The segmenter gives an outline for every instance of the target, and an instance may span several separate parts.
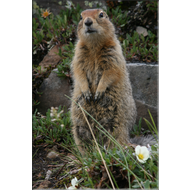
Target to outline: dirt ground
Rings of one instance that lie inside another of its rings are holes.
[[[47,147],[47,145],[33,145],[32,152],[33,157],[32,162],[32,188],[35,189],[54,188],[65,188],[64,186],[62,187],[59,184],[58,186],[60,179],[61,181],[60,174],[65,171],[62,170],[66,169],[64,167],[67,162],[64,158],[65,156],[69,156],[68,152],[66,152],[61,146],[61,148],[56,145],[52,147]],[[49,170],[51,171],[51,175],[49,179],[46,178],[48,171]],[[56,153],[49,156],[51,152]]]

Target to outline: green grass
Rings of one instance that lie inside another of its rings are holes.
[[[64,142],[66,145],[71,143],[72,141],[70,116],[69,117],[70,113],[69,112],[65,113],[63,113],[63,108],[62,110],[61,105],[55,112],[56,114],[50,117],[51,113],[50,109],[47,111],[46,116],[41,115],[36,109],[35,113],[33,115],[32,128],[33,136],[34,141],[35,139],[35,144],[42,143],[42,142],[50,144],[54,144],[56,142]],[[39,138],[37,137],[42,136],[42,138]]]
[[[123,52],[126,59],[130,61],[134,56],[138,57],[139,60],[143,60],[145,62],[157,62],[158,60],[158,47],[156,37],[151,31],[148,31],[148,36],[146,37],[145,38],[142,34],[140,35],[135,31],[131,37],[129,34],[126,34],[126,39],[123,40],[121,44],[122,44]]]
[[[80,13],[83,11],[79,5],[75,7],[73,6],[61,11],[59,15],[55,15],[52,13],[44,19],[42,16],[42,14],[45,9],[41,9],[37,6],[34,6],[36,14],[35,13],[35,18],[32,19],[32,34],[33,50],[33,54],[37,54],[37,52],[44,49],[49,51],[54,45],[59,44],[66,45],[74,44],[76,40],[76,30],[78,23],[80,20]],[[127,27],[130,17],[129,19],[127,15],[127,11],[122,11],[120,6],[114,9],[109,7],[105,10],[113,23],[117,29],[120,28],[122,32],[118,34],[118,38],[119,38],[123,47],[123,53],[127,60],[130,60],[136,54],[140,60],[149,61],[158,61],[158,52],[157,37],[152,33],[148,30],[148,37],[139,36],[135,31],[130,34],[126,33],[125,25]],[[72,58],[73,52],[70,52],[70,49],[65,51],[68,54],[63,58],[66,59],[67,57]]]
[[[68,188],[70,185],[70,181],[75,177],[82,180],[79,185],[79,187],[84,188],[112,188],[111,184],[107,176],[106,170],[100,155],[97,150],[96,146],[87,145],[86,156],[82,156],[74,142],[71,132],[70,116],[69,112],[62,114],[63,110],[60,106],[58,109],[52,109],[47,112],[45,117],[36,112],[33,116],[33,139],[38,139],[37,137],[41,136],[44,137],[34,141],[34,144],[39,144],[43,143],[51,145],[57,144],[67,150],[76,157],[76,160],[71,160],[67,163],[72,167],[78,168],[82,169],[73,175],[71,174],[69,169],[67,169],[61,173],[62,176],[66,175],[67,177],[58,182],[56,188],[60,187],[65,188],[65,184]],[[151,157],[143,164],[138,161],[135,155],[134,156],[135,151],[133,147],[123,147],[117,143],[117,142],[96,120],[97,124],[97,128],[103,132],[115,145],[115,147],[107,150],[103,147],[99,145],[100,150],[107,167],[110,173],[113,183],[116,188],[158,188],[158,145],[151,146]],[[145,119],[154,134],[157,134],[157,130],[154,122],[150,113],[150,116],[152,123]],[[85,114],[89,114],[85,111],[84,109]]]

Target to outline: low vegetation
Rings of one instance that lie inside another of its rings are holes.
[[[141,188],[158,188],[158,143],[150,147],[151,146],[146,147],[148,154],[147,160],[143,161],[143,156],[138,154],[135,145],[131,144],[125,147],[120,146],[108,132],[99,125],[98,127],[111,141],[115,143],[115,148],[111,149],[106,149],[100,145],[98,145],[100,150],[99,152],[96,145],[90,146],[87,145],[87,152],[85,157],[81,155],[75,143],[71,133],[70,120],[69,112],[64,114],[62,107],[52,109],[47,111],[46,116],[41,115],[38,111],[33,114],[33,147],[45,147],[51,150],[55,145],[59,147],[57,151],[59,155],[59,160],[56,162],[52,160],[53,172],[51,176],[51,187],[56,188],[63,188],[71,186],[71,180],[76,177],[78,180],[77,187],[86,188],[130,188],[134,189]],[[158,136],[157,130],[151,115],[150,113],[151,122],[145,119],[153,134]],[[133,135],[139,135],[139,128],[134,128]],[[39,154],[33,153],[33,160]],[[107,171],[108,171],[111,177],[111,181],[109,178]],[[38,180],[33,182],[34,186],[38,181]],[[85,111],[84,109],[85,114],[89,114]],[[46,156],[42,159],[47,159]],[[62,164],[60,167],[60,160]]]
[[[77,4],[76,8],[73,3],[68,3],[66,10],[62,10],[59,15],[54,15],[50,10],[40,9],[33,1],[36,14],[32,21],[33,27],[32,36],[33,44],[33,58],[35,63],[36,60],[40,61],[39,55],[43,55],[47,53],[54,45],[59,44],[64,46],[65,52],[62,56],[63,62],[60,64],[63,66],[58,68],[63,70],[63,74],[66,66],[67,69],[71,61],[73,54],[73,50],[74,44],[76,40],[76,31],[77,25],[80,19],[80,14],[82,11],[81,7]],[[146,36],[140,35],[134,30],[128,33],[127,31],[131,31],[130,21],[132,20],[128,10],[121,10],[121,4],[116,7],[108,7],[106,11],[111,20],[114,24],[116,28],[116,33],[122,45],[123,49],[123,53],[126,58],[126,61],[153,62],[158,62],[158,50],[157,35],[150,30],[148,30],[148,35]],[[145,5],[149,9],[145,12],[157,12],[157,4],[150,3]],[[61,54],[64,52],[60,52],[60,56]],[[99,4],[96,5],[99,7]]]

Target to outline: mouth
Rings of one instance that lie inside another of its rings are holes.
[[[90,28],[86,28],[85,33],[94,33],[98,31],[95,30]]]
[[[91,30],[87,30],[86,33],[95,33],[96,31]]]

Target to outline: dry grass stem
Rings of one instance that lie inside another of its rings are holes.
[[[107,173],[112,186],[114,190],[115,190],[115,188],[112,180],[108,170],[107,167],[106,162],[105,164],[105,160],[104,160],[100,150],[97,142],[91,127],[88,121],[82,108],[80,104],[79,103],[80,109],[81,109],[85,119],[89,127],[94,140],[97,147],[97,149],[100,155],[105,168]]]

